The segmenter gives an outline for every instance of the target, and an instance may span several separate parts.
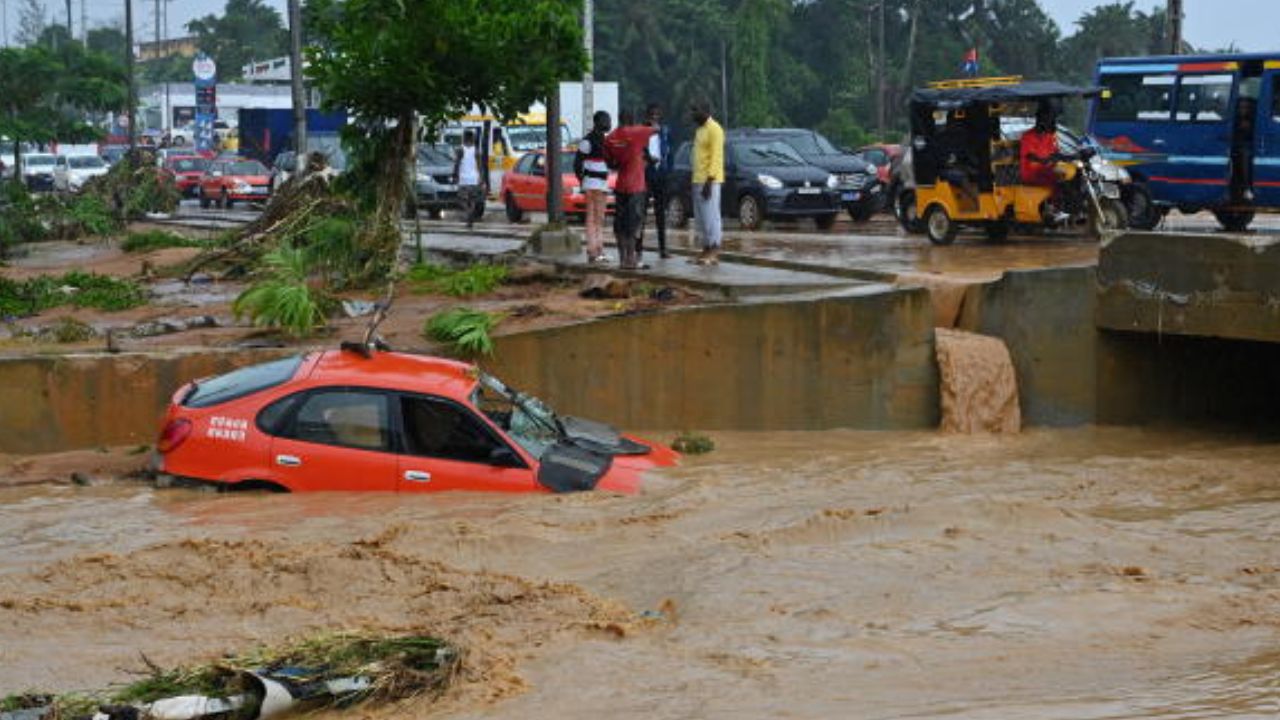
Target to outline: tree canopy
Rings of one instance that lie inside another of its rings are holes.
[[[718,109],[734,125],[789,125],[817,127],[849,145],[871,140],[877,124],[880,0],[597,0],[595,78],[620,81],[624,106],[637,107],[654,100],[679,114],[699,95],[722,105],[722,87],[727,87],[728,107]],[[1149,54],[1167,51],[1164,10],[1142,13],[1131,0],[1106,3],[1084,14],[1066,36],[1036,0],[884,0],[887,135],[893,140],[905,129],[902,108],[911,89],[931,80],[958,77],[966,50],[977,49],[983,75],[1012,74],[1087,83],[1098,57]]]
[[[210,14],[187,23],[187,30],[197,37],[200,49],[212,57],[217,65],[220,80],[227,81],[239,78],[244,65],[254,61],[278,57],[288,53],[288,32],[279,12],[261,0],[227,0],[223,15]]]

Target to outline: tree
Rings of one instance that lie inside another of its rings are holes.
[[[49,142],[53,141],[74,142],[94,139],[102,133],[83,119],[85,112],[119,110],[126,105],[127,87],[125,71],[118,61],[71,43],[55,54],[45,46],[0,49],[0,135],[12,140],[18,148],[22,141]],[[15,177],[20,177],[21,156],[15,155]]]
[[[46,8],[42,0],[23,0],[19,10],[19,22],[17,36],[18,44],[29,46],[37,44],[47,24],[46,17]]]
[[[360,121],[349,133],[376,158],[377,211],[360,239],[372,255],[375,270],[388,269],[400,244],[398,223],[407,187],[407,162],[416,121],[429,135],[476,104],[510,118],[558,90],[558,80],[580,76],[585,65],[576,0],[314,0],[309,3],[313,37],[319,40],[308,49],[309,74],[329,107],[348,109]]]
[[[253,61],[281,56],[287,53],[288,34],[278,11],[259,0],[227,0],[223,16],[209,15],[189,22],[186,27],[189,32],[197,36],[200,49],[216,61],[220,78],[235,79],[240,77],[243,66]]]
[[[126,46],[126,38],[122,28],[113,26],[90,29],[85,38],[89,49],[113,58],[123,58]]]

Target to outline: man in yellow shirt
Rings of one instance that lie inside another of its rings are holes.
[[[725,134],[722,128],[711,116],[711,106],[707,100],[698,100],[691,107],[691,115],[697,127],[692,154],[692,177],[693,195],[692,202],[696,224],[702,239],[703,251],[694,262],[701,265],[713,265],[717,263],[722,237],[721,208],[721,188],[725,178],[724,167]]]

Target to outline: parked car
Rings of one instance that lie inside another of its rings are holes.
[[[270,171],[259,161],[224,156],[220,156],[209,164],[208,168],[199,181],[197,193],[202,208],[207,208],[215,203],[222,208],[229,208],[236,201],[266,201],[271,196],[271,184]]]
[[[414,205],[420,210],[425,210],[430,218],[439,218],[444,210],[460,208],[458,188],[454,180],[454,160],[453,149],[446,143],[419,146],[414,187]],[[477,203],[473,211],[473,219],[478,219],[483,216],[484,210],[483,203]]]
[[[515,391],[476,367],[446,359],[361,349],[319,352],[286,358],[187,383],[173,395],[157,444],[157,470],[172,481],[211,484],[222,489],[264,489],[280,491],[432,491],[569,492],[595,489],[636,493],[646,471],[677,463],[679,456],[667,447],[623,435],[604,424],[557,415],[545,402]]]
[[[197,189],[203,176],[210,164],[209,160],[197,155],[171,155],[166,158],[164,165],[164,170],[173,177],[177,187],[184,197],[194,197],[197,193]]]
[[[731,131],[726,136],[725,159],[725,182],[721,191],[722,215],[737,218],[742,228],[750,230],[758,229],[766,219],[784,218],[795,219],[812,218],[820,228],[827,229],[833,226],[842,204],[837,177],[823,168],[809,164],[788,144],[755,131]],[[677,150],[668,182],[668,224],[673,227],[684,227],[692,215],[692,192],[691,144],[687,141]]]
[[[54,172],[58,157],[50,153],[27,153],[22,155],[22,178],[30,191],[51,191],[55,189],[54,178]]]
[[[100,155],[109,167],[114,167],[128,152],[128,145],[103,145],[100,150]]]
[[[855,153],[866,162],[874,167],[881,182],[887,186],[891,183],[893,169],[901,162],[904,150],[904,146],[896,144],[880,143],[861,147]]]
[[[59,155],[56,159],[54,169],[54,183],[55,189],[67,192],[79,192],[85,183],[92,178],[104,175],[109,171],[109,167],[101,157],[95,154],[83,155]]]
[[[763,135],[773,137],[789,145],[809,164],[822,168],[836,177],[841,203],[854,221],[865,221],[881,207],[884,184],[878,181],[874,168],[856,155],[840,150],[821,134],[815,131],[802,129],[760,129],[755,131]]]
[[[514,167],[503,175],[500,194],[505,206],[508,220],[519,223],[527,212],[546,211],[547,187],[546,167],[547,155],[546,150],[534,150],[521,157]],[[576,151],[562,149],[560,158],[562,173],[562,206],[566,215],[581,220],[586,217],[586,197],[573,170]],[[613,189],[617,179],[616,173],[611,171],[608,179],[609,191],[605,213],[611,214],[614,209]]]

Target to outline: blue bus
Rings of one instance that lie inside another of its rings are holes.
[[[1126,167],[1135,181],[1129,202],[1131,226],[1150,229],[1173,207],[1186,213],[1211,210],[1226,230],[1246,230],[1257,212],[1280,212],[1280,52],[1265,54],[1151,57],[1104,59],[1098,63],[1095,79],[1102,92],[1091,106],[1089,129],[1109,159]]]

